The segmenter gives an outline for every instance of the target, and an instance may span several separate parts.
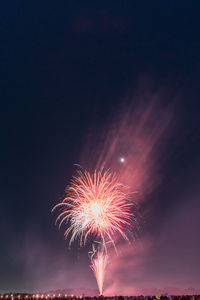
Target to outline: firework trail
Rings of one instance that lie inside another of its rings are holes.
[[[115,175],[108,171],[96,171],[92,174],[86,171],[79,171],[77,177],[73,177],[70,184],[66,189],[66,195],[62,202],[56,205],[53,209],[60,208],[61,212],[57,218],[55,223],[59,223],[59,229],[63,223],[67,223],[68,227],[64,234],[66,239],[71,232],[71,237],[69,242],[69,246],[75,239],[80,238],[80,245],[85,245],[89,235],[92,235],[95,239],[100,238],[104,244],[107,241],[112,241],[114,246],[114,234],[120,234],[124,239],[129,240],[125,230],[125,229],[132,226],[132,222],[134,219],[134,215],[130,210],[132,204],[129,199],[129,194],[126,187],[119,183]]]
[[[99,246],[97,247],[93,244],[91,253],[89,251],[91,261],[91,265],[90,266],[94,273],[97,283],[100,295],[104,294],[103,293],[103,285],[105,273],[105,271],[108,261],[108,256],[106,251],[105,250],[105,245],[103,244],[99,244]]]

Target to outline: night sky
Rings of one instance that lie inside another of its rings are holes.
[[[185,288],[189,287],[200,288],[199,274],[200,266],[200,220],[199,216],[200,140],[199,118],[200,112],[200,22],[199,17],[200,5],[199,1],[116,1],[11,1],[0,2],[0,95],[1,169],[0,268],[0,292],[13,291],[44,291],[58,288],[79,287],[97,288],[89,266],[88,248],[81,249],[76,242],[70,251],[62,233],[54,224],[56,215],[51,213],[51,208],[63,198],[65,187],[76,170],[75,163],[80,164],[87,169],[95,168],[100,154],[105,155],[116,136],[118,144],[112,157],[108,156],[108,165],[119,161],[121,154],[127,158],[126,164],[134,168],[130,162],[137,154],[140,158],[149,145],[153,144],[153,154],[148,156],[148,174],[139,204],[140,218],[140,229],[137,242],[118,261],[114,262],[108,271],[107,291],[114,291],[121,286],[125,294],[131,287],[140,289],[170,286]],[[137,124],[144,117],[148,125],[138,129]],[[140,137],[141,149],[133,138],[137,132]],[[108,149],[102,146],[107,139],[110,143]],[[115,273],[115,282],[112,276],[112,266]],[[125,119],[129,125],[121,125]]]

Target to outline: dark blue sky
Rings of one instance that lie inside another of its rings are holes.
[[[200,209],[198,184],[199,172],[199,153],[200,147],[199,134],[200,92],[199,88],[200,68],[200,25],[199,16],[200,4],[196,1],[99,1],[34,1],[0,1],[0,108],[1,160],[0,185],[1,189],[0,248],[0,292],[12,290],[29,290],[50,288],[53,281],[58,287],[87,285],[96,287],[92,275],[86,271],[89,280],[84,283],[82,278],[76,277],[79,262],[87,270],[87,253],[75,246],[71,251],[67,251],[67,244],[54,226],[54,218],[50,213],[52,206],[62,198],[64,188],[74,171],[73,163],[79,163],[85,144],[85,139],[92,128],[101,135],[101,129],[117,113],[120,106],[130,105],[130,98],[126,104],[124,97],[128,94],[138,95],[148,86],[151,95],[162,89],[160,101],[164,107],[171,104],[176,120],[171,138],[165,142],[165,153],[171,153],[163,160],[162,171],[165,179],[144,204],[145,211],[151,211],[143,231],[155,237],[165,220],[176,209],[181,201],[187,207],[191,193],[195,194],[190,201],[194,211],[190,210],[190,230],[196,237],[189,241],[193,246],[190,255],[193,259],[184,272],[197,272],[192,268],[199,265],[199,223],[191,221],[197,219],[196,211]],[[75,279],[66,284],[63,277],[68,267],[73,269]],[[187,186],[188,197],[182,197],[180,191]],[[197,287],[197,282],[192,279],[187,282]],[[177,236],[181,236],[181,229],[177,226]],[[181,250],[175,247],[173,255]],[[42,282],[46,274],[50,274],[48,278]],[[133,96],[132,105],[137,97]],[[165,248],[163,240],[161,249]],[[160,257],[159,264],[163,263]],[[60,269],[62,274],[58,276]]]

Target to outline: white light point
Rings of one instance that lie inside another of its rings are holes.
[[[121,163],[124,163],[125,162],[125,158],[123,157],[121,157],[120,160]]]

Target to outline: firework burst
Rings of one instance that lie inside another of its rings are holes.
[[[66,189],[66,195],[62,202],[56,205],[53,209],[60,208],[60,213],[56,220],[60,228],[62,224],[67,223],[68,227],[64,234],[66,239],[70,233],[71,235],[69,246],[75,239],[80,238],[80,246],[86,243],[88,237],[91,235],[95,238],[100,238],[105,244],[105,240],[110,241],[114,244],[114,234],[120,234],[124,239],[129,240],[125,229],[133,225],[131,220],[134,216],[130,209],[132,204],[129,200],[129,194],[127,188],[118,181],[115,175],[108,171],[103,170],[101,171],[96,171],[92,174],[86,171],[78,171],[78,175],[72,178],[70,184]]]

